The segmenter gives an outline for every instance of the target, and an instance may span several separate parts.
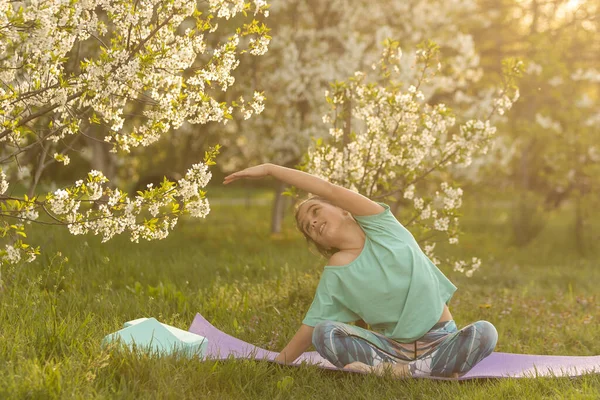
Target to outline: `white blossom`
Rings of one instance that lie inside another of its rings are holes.
[[[100,182],[91,182],[86,185],[88,189],[90,192],[88,196],[90,201],[91,200],[97,200],[101,198],[103,194],[103,188]]]
[[[530,75],[540,75],[543,69],[542,66],[532,61],[528,64],[527,68],[526,73]]]
[[[436,219],[434,222],[434,229],[441,231],[447,231],[449,226],[449,223],[450,221],[448,217],[441,217],[443,218]]]
[[[429,219],[431,216],[432,210],[430,205],[426,205],[428,206],[426,207],[421,211],[420,218],[423,220]]]
[[[6,178],[7,178],[5,173],[0,168],[0,195],[4,194],[8,189],[9,185],[9,184]]]
[[[409,185],[404,192],[403,197],[406,199],[410,200],[414,198],[415,185]]]
[[[549,116],[544,116],[540,113],[536,113],[535,117],[536,123],[540,125],[542,128],[546,129],[550,129],[560,133],[562,132],[562,128],[559,122],[554,120]]]
[[[22,219],[27,220],[27,224],[31,224],[31,222],[37,220],[39,216],[39,212],[35,209],[36,205],[32,202],[29,202],[24,204],[22,209],[21,210],[18,215],[18,217]]]
[[[53,196],[49,200],[50,208],[52,212],[58,215],[67,214],[77,210],[79,208],[80,202],[76,201],[65,189],[59,189],[54,192]]]
[[[415,209],[418,210],[422,210],[424,206],[424,199],[420,198],[415,198],[413,201]]]
[[[6,245],[4,254],[2,258],[2,261],[7,263],[10,264],[14,264],[18,263],[21,259],[21,254],[20,250],[16,248],[11,245]]]
[[[579,68],[571,75],[571,79],[575,81],[586,81],[592,83],[600,83],[600,70],[592,68],[586,70]]]
[[[432,243],[424,246],[424,253],[429,257],[433,255],[434,250],[436,246],[436,243]]]
[[[562,77],[558,76],[554,76],[554,77],[548,80],[548,84],[549,84],[554,87],[561,85],[564,81]]]
[[[262,36],[257,39],[252,38],[251,40],[250,38],[250,49],[251,47],[250,53],[257,56],[264,55],[268,50],[268,46],[270,42],[270,38],[264,37],[266,36]]]
[[[198,218],[199,217],[204,218],[210,211],[209,203],[207,199],[200,199],[196,201],[191,201],[188,205],[188,209],[191,216]]]

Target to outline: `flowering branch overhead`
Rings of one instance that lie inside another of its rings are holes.
[[[29,0],[24,2],[0,1],[0,174],[0,199],[1,209],[0,235],[7,243],[0,247],[0,263],[11,263],[33,259],[39,250],[15,238],[26,237],[24,222],[41,221],[38,214],[44,214],[55,223],[65,224],[73,235],[91,232],[108,240],[116,234],[129,232],[133,241],[164,238],[175,225],[179,216],[186,212],[195,217],[205,217],[211,209],[202,189],[210,179],[209,167],[219,152],[218,146],[208,151],[203,163],[194,164],[183,179],[176,182],[164,181],[159,187],[147,189],[130,199],[120,190],[111,186],[102,172],[92,170],[85,179],[51,193],[20,197],[11,192],[10,180],[19,173],[22,163],[38,162],[33,188],[44,168],[55,161],[67,167],[71,162],[69,137],[78,137],[96,126],[104,135],[104,141],[112,145],[112,151],[126,153],[139,146],[148,146],[184,123],[204,124],[210,121],[225,124],[232,118],[236,108],[245,119],[264,110],[264,94],[252,89],[253,96],[242,105],[218,100],[222,94],[236,85],[232,72],[240,65],[240,55],[246,52],[256,56],[266,54],[270,40],[269,30],[261,20],[268,15],[268,4],[263,0],[211,0],[201,3],[178,0],[89,0],[73,2],[62,0]],[[39,157],[27,156],[38,149],[43,149]]]

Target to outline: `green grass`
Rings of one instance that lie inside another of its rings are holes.
[[[324,262],[309,252],[288,214],[283,234],[273,238],[269,233],[270,206],[215,205],[206,221],[184,220],[166,241],[131,244],[125,236],[101,245],[96,237],[72,237],[59,228],[35,229],[31,238],[44,246],[44,254],[36,262],[3,272],[4,288],[0,295],[0,398],[238,398],[458,398],[600,398],[600,374],[573,379],[515,379],[444,382],[421,380],[400,380],[326,371],[306,365],[298,368],[253,361],[201,362],[174,357],[159,357],[100,348],[102,337],[121,328],[124,321],[150,315],[165,323],[187,329],[197,311],[223,331],[267,349],[279,351],[295,333],[311,301]],[[441,268],[459,288],[449,306],[459,327],[483,318],[498,327],[499,341],[496,351],[564,355],[600,355],[600,304],[597,287],[600,279],[597,255],[586,259],[577,256],[568,230],[570,222],[566,215],[555,215],[542,235],[526,249],[510,248],[505,210],[465,207],[464,236],[458,246],[441,248],[446,254],[467,258],[477,256],[485,260],[480,271],[472,279]],[[256,199],[269,197],[264,193],[251,195]],[[63,256],[52,256],[59,249]]]

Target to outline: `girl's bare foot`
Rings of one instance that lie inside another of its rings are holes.
[[[380,371],[379,375],[383,375],[388,369],[394,377],[410,377],[412,376],[410,372],[408,364],[403,364],[399,363],[395,364],[387,363],[383,363],[376,366]]]
[[[400,364],[382,363],[376,366],[370,366],[364,363],[360,362],[354,362],[349,364],[344,367],[344,370],[357,371],[363,372],[374,373],[379,376],[383,376],[386,372],[386,371],[390,371],[393,376],[398,377],[410,377],[411,375],[407,364]]]
[[[344,370],[362,372],[374,372],[374,367],[373,367],[361,362],[354,362],[349,364],[348,364],[343,368]]]

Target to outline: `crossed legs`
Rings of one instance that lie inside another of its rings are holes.
[[[484,358],[491,354],[497,342],[498,335],[494,326],[486,321],[478,321],[458,330],[453,320],[436,324],[431,330],[413,344],[399,343],[382,335],[356,326],[330,321],[325,321],[316,325],[313,334],[313,343],[318,352],[330,362],[340,368],[383,373],[388,367],[395,376],[424,376],[457,377],[463,375]]]

